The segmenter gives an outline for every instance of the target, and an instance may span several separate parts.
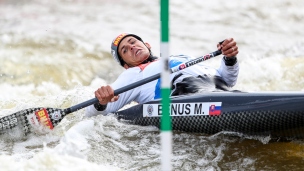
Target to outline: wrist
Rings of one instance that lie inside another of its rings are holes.
[[[107,105],[108,104],[103,105],[98,102],[94,104],[94,106],[97,111],[102,111],[106,109]]]
[[[227,57],[225,55],[223,58],[226,66],[232,66],[237,63],[237,58],[235,56],[231,57]]]

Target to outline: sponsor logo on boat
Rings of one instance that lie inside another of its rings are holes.
[[[221,108],[222,102],[204,102],[202,103],[171,103],[170,106],[170,116],[189,116],[208,115],[212,115],[210,116],[216,115],[220,115],[221,113]],[[160,104],[144,104],[143,107],[143,117],[158,117],[162,115],[162,105]],[[152,110],[155,109],[157,110]]]
[[[35,113],[36,117],[37,116],[39,122],[41,123],[50,129],[53,129],[53,125],[50,119],[47,111],[45,110],[47,109],[43,109],[41,110],[40,110],[36,112]]]
[[[5,119],[2,120],[1,118],[0,123],[0,129],[10,128],[11,126],[15,126],[16,125],[18,120],[17,119],[16,117],[12,117],[10,118],[3,120]]]
[[[113,42],[113,43],[116,47],[120,41],[120,40],[127,34],[123,33],[119,35]]]
[[[147,110],[149,116],[152,116],[153,112],[153,106],[152,105],[148,105]]]

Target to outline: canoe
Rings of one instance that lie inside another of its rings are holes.
[[[304,138],[304,92],[211,92],[207,93],[180,96],[171,98],[170,111],[172,126],[172,130],[195,133],[212,134],[218,133],[224,131],[235,132],[250,135],[268,135],[274,138]],[[115,113],[118,119],[125,122],[138,125],[146,126],[150,125],[160,127],[161,117],[161,109],[162,105],[160,100],[155,100],[143,104],[139,104],[124,110]]]

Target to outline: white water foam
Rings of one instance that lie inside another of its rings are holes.
[[[94,97],[94,91],[102,85],[113,82],[123,69],[112,60],[110,53],[110,42],[121,32],[134,32],[151,44],[154,55],[159,55],[160,26],[159,17],[159,1],[153,1],[104,0],[98,1],[94,0],[86,1],[81,0],[23,1],[6,0],[0,2],[0,114],[4,116],[23,109],[40,106],[59,108],[69,107]],[[239,0],[231,1],[204,1],[196,0],[189,2],[175,0],[170,2],[170,54],[188,54],[197,57],[216,50],[216,43],[228,37],[233,37],[238,43],[240,52],[238,58],[241,69],[236,89],[247,91],[303,91],[304,72],[303,67],[304,47],[303,36],[304,25],[302,21],[304,15],[302,0],[264,1],[260,0],[247,2]],[[20,133],[13,133],[11,139],[0,139],[1,154],[0,159],[0,170],[41,170],[45,169],[62,170],[114,170],[118,168],[125,170],[159,170],[160,158],[159,132],[157,128],[134,126],[120,123],[113,117],[98,116],[93,118],[83,118],[84,112],[81,110],[67,116],[50,134],[30,134],[25,140]],[[173,165],[175,170],[260,170],[265,167],[277,169],[280,158],[259,167],[259,157],[242,151],[247,141],[256,140],[254,145],[264,144],[268,145],[268,137],[244,137],[232,138],[228,136],[216,135],[217,138],[194,134],[174,133]],[[220,57],[205,62],[215,67],[219,65]],[[285,151],[271,150],[268,154],[279,153],[275,156],[285,156]],[[285,147],[290,151],[296,151],[301,145]],[[303,159],[293,158],[295,162]],[[236,148],[238,153],[231,154]],[[235,143],[237,147],[231,148]],[[291,168],[296,166],[287,165]]]

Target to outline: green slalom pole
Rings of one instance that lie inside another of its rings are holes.
[[[172,133],[171,128],[170,105],[170,73],[168,61],[169,53],[169,0],[160,0],[160,4],[161,8],[160,12],[161,28],[161,35],[160,54],[162,62],[161,85],[162,106],[161,129],[161,171],[171,171],[172,169],[171,163],[172,147]]]

